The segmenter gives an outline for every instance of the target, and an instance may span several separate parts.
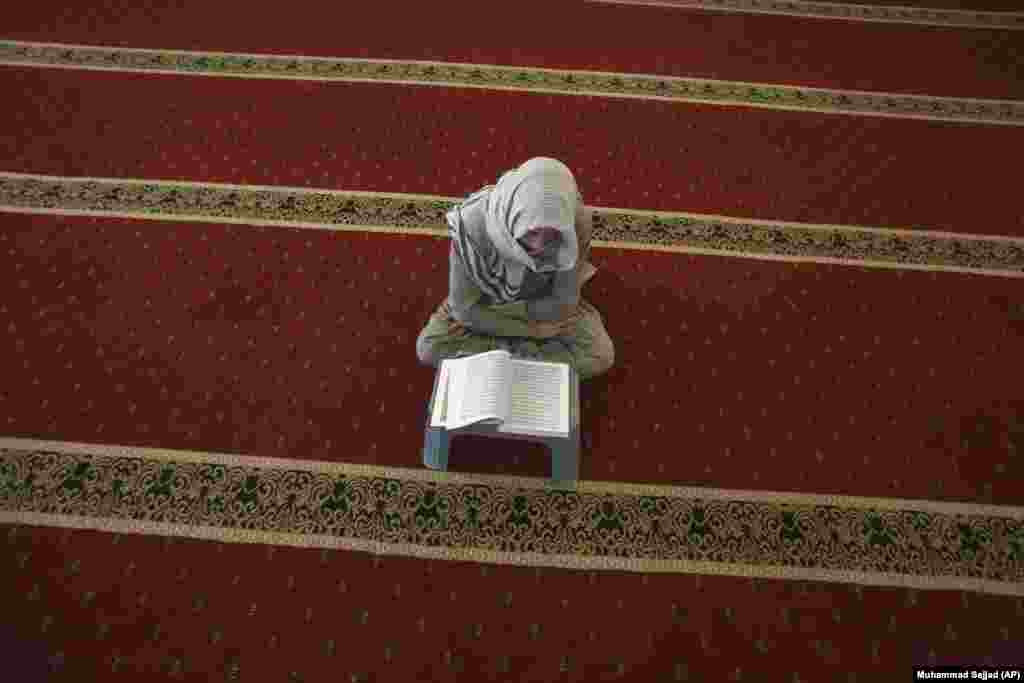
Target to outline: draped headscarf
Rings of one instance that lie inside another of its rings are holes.
[[[574,269],[578,259],[578,246],[575,225],[576,212],[581,199],[574,177],[566,164],[551,158],[537,157],[502,175],[496,184],[483,188],[449,211],[447,215],[452,242],[471,279],[497,305],[518,300],[526,269],[536,273],[550,273]],[[535,257],[530,256],[517,241],[538,226],[556,228],[562,238]],[[470,208],[482,209],[485,220],[467,220],[466,214]]]

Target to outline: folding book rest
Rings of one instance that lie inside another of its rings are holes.
[[[578,479],[580,442],[579,425],[579,380],[576,370],[570,366],[569,437],[546,437],[498,432],[498,425],[491,423],[478,423],[455,429],[431,426],[434,404],[437,397],[440,365],[435,373],[433,389],[427,411],[423,460],[425,466],[434,470],[447,471],[450,439],[456,436],[467,434],[539,442],[549,447],[552,459],[552,481],[573,483]]]

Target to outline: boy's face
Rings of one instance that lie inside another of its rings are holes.
[[[532,230],[518,240],[520,244],[531,257],[535,257],[542,254],[548,249],[560,241],[561,237],[560,232],[556,228],[543,226]]]

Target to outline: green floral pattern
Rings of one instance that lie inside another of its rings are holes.
[[[245,466],[7,448],[0,451],[0,511],[15,511],[358,539],[369,542],[578,557],[700,561],[774,567],[896,574],[937,579],[970,578],[1020,585],[1024,582],[1024,521],[1011,517],[762,502],[697,497],[595,493],[547,488],[520,488],[488,482],[432,481]]]

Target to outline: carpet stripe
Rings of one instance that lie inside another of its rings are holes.
[[[574,484],[557,484],[546,478],[475,473],[440,472],[423,468],[403,468],[349,463],[262,457],[202,451],[5,437],[0,436],[0,449],[52,451],[73,454],[91,454],[113,458],[143,458],[168,462],[209,463],[237,467],[284,470],[298,470],[335,475],[384,478],[427,483],[477,484],[486,483],[496,486],[534,490],[559,490],[567,487],[578,493],[686,498],[699,498],[703,500],[740,501],[809,506],[830,506],[851,509],[870,509],[884,511],[914,511],[953,516],[992,516],[1024,521],[1024,506],[996,505],[882,497],[850,496],[799,492],[727,489],[707,487],[685,487],[625,482],[581,480]]]
[[[254,219],[238,219],[191,214],[167,215],[127,212],[54,209],[33,209],[0,204],[0,212],[46,215],[122,218],[156,221],[182,221],[276,227],[300,228],[347,232],[365,232],[448,237],[447,229],[422,229],[350,224],[343,225],[294,221],[281,221]],[[594,239],[591,244],[596,248],[610,248],[721,256],[783,262],[832,264],[858,267],[909,270],[932,272],[967,273],[999,277],[1024,278],[1024,270],[1020,271],[911,264],[898,264],[882,261],[776,255],[749,252],[677,246],[660,246],[621,241],[613,242]],[[1016,238],[1001,238],[1009,241]]]
[[[162,221],[183,220],[217,223],[303,228],[336,231],[384,233],[447,237],[443,211],[459,199],[432,195],[331,190],[158,180],[69,177],[0,172],[0,211],[29,214],[113,217]],[[927,231],[742,219],[724,216],[593,207],[596,215],[625,224],[626,230],[616,230],[614,236],[635,234],[637,239],[606,239],[614,235],[599,224],[595,230],[594,247],[730,256],[777,261],[825,263],[863,267],[967,273],[1016,278],[1024,277],[1024,238]],[[357,218],[372,218],[372,211],[356,209],[357,219],[351,222],[302,220],[301,208],[292,219],[269,218],[274,209],[234,216],[215,198],[204,198],[211,212],[195,211],[195,201],[183,202],[187,210],[169,210],[163,202],[152,201],[140,211],[140,201],[120,196],[111,200],[109,192],[118,188],[141,187],[162,192],[186,188],[205,192],[262,193],[276,196],[282,205],[291,197],[326,197],[372,201],[379,205],[421,205],[420,225],[390,225],[388,216],[398,214],[394,208],[375,224]],[[694,232],[676,239],[648,236],[647,225],[664,232],[663,225],[675,222],[710,225],[718,223],[736,232],[734,249],[701,247]],[[858,259],[827,255],[828,243],[837,239],[857,244]],[[749,241],[764,250],[757,252],[744,250],[743,231],[752,230]],[[776,235],[781,229],[796,235],[790,243],[777,241]],[[83,199],[78,188],[93,189],[96,197]],[[967,264],[987,261],[998,268]],[[952,262],[958,253],[963,266]]]
[[[0,205],[0,212],[45,215],[121,218],[155,221],[193,222],[258,226],[298,228],[344,232],[367,232],[389,234],[402,234],[447,237],[447,231],[442,229],[422,229],[352,224],[334,224],[294,221],[258,219],[241,219],[194,214],[161,214],[91,210],[42,209]],[[615,243],[615,247],[630,246]],[[992,274],[1004,274],[1001,270]],[[596,241],[594,246],[601,246]]]
[[[949,121],[978,124],[1024,126],[1024,103],[1011,100],[945,97],[793,86],[774,84],[582,70],[566,70],[410,60],[390,60],[127,48],[0,40],[0,65],[114,72],[324,82],[375,83],[445,87],[738,106],[780,110],[892,118]]]
[[[231,543],[255,543],[298,547],[343,549],[389,555],[513,565],[655,573],[698,574],[752,578],[804,580],[938,590],[961,590],[1004,595],[1024,595],[1024,583],[1017,580],[1002,581],[959,575],[937,575],[829,569],[765,563],[755,564],[608,555],[597,550],[576,554],[500,551],[473,545],[473,536],[466,537],[465,546],[452,543],[393,543],[338,534],[294,533],[245,528],[229,523],[216,526],[162,522],[143,519],[118,519],[101,508],[88,514],[65,514],[18,509],[0,510],[0,523],[6,523],[214,540]],[[350,465],[309,462],[301,463],[219,454],[0,438],[0,450],[87,455],[118,469],[117,461],[137,459],[177,463],[218,464],[236,468],[301,470],[350,477],[373,477],[407,482],[427,474],[426,480],[452,486],[523,488],[524,480],[498,477],[472,477],[361,466],[356,475]],[[932,515],[950,515],[952,522],[978,524],[980,514],[990,517],[980,523],[995,526],[1011,525],[1024,519],[1024,508],[1009,506],[981,506],[930,502],[863,499],[855,509],[868,514],[871,501],[900,511],[921,510],[922,503]],[[677,497],[695,498],[706,505],[718,500],[734,502],[754,497],[777,504],[818,505],[851,504],[855,499],[804,494],[781,494],[679,488],[670,490]],[[656,495],[666,487],[631,487],[628,494],[612,483],[579,482],[577,496],[598,492],[608,496]],[[46,487],[61,487],[45,472],[32,499],[54,495]],[[5,492],[16,491],[20,469],[7,467]],[[75,496],[62,494],[60,506],[64,509],[74,508]],[[127,505],[148,505],[135,494]],[[461,496],[455,495],[452,503],[458,507],[466,504]],[[158,511],[144,512],[140,509],[128,514],[163,515]],[[1014,576],[1015,561],[1011,559],[1007,569]],[[104,484],[97,484],[90,498],[100,492]],[[537,480],[530,488],[537,490],[544,485]],[[365,492],[361,505],[371,505]],[[453,510],[452,521],[464,513]],[[369,530],[362,534],[370,537],[376,532]],[[257,525],[267,520],[256,518]],[[975,515],[970,521],[963,515]]]
[[[986,29],[996,28],[1008,30],[1024,29],[1024,13],[959,10],[920,7],[867,5],[830,2],[809,2],[802,0],[584,0],[585,2],[612,5],[641,6],[722,12],[741,14],[763,14],[780,16],[876,23],[892,23]]]
[[[411,544],[392,544],[309,534],[292,534],[132,521],[109,520],[71,516],[0,511],[0,523],[112,532],[218,541],[226,543],[240,543],[367,552],[380,555],[496,564],[581,570],[621,571],[641,573],[666,573],[764,579],[778,579],[934,590],[958,590],[997,595],[1024,596],[1024,584],[955,577],[922,577],[888,573],[847,572],[786,567],[764,567],[726,563],[631,558],[563,556],[534,553],[508,553],[456,547],[435,547]]]

